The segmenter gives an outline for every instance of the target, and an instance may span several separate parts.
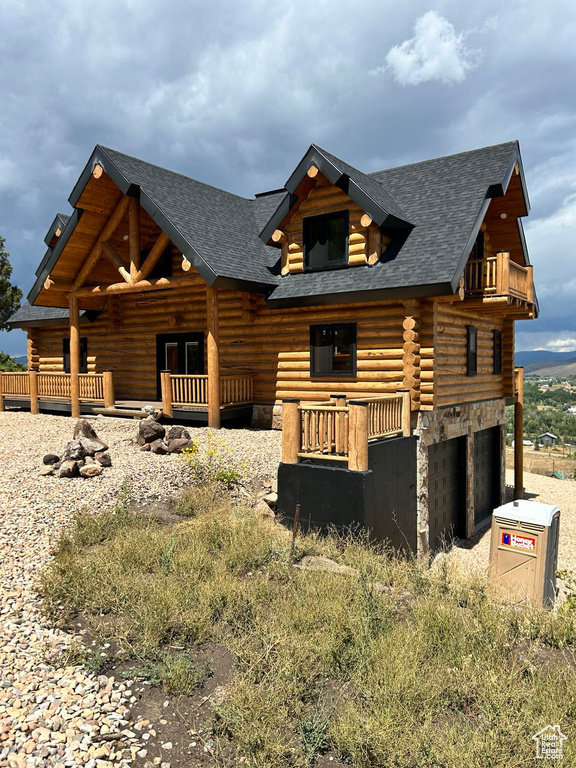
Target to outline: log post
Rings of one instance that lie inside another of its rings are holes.
[[[361,400],[349,400],[349,423],[350,427],[349,440],[349,454],[348,469],[355,471],[368,471],[368,403]]]
[[[282,400],[282,462],[288,464],[294,464],[298,463],[298,453],[300,452],[301,442],[300,414],[299,409],[300,400],[296,398],[290,398]]]
[[[524,378],[524,369],[521,367],[515,369],[515,393],[514,416],[514,499],[522,499],[524,494],[523,475],[523,408],[524,396],[523,392]]]
[[[28,371],[29,377],[30,405],[30,410],[31,414],[39,414],[38,391],[38,384],[37,371],[31,369]]]
[[[218,289],[207,285],[207,337],[208,391],[208,426],[216,429],[220,428],[220,382],[219,359],[219,332],[218,309]]]
[[[346,407],[346,394],[335,393],[330,395],[330,404],[335,406],[339,406]]]
[[[405,437],[410,436],[411,432],[411,394],[409,389],[398,389],[398,393],[402,395],[402,435]]]
[[[70,294],[69,303],[70,343],[70,381],[71,403],[71,416],[77,419],[80,415],[79,386],[80,363],[81,365],[80,332],[79,306],[78,299],[74,296]]]
[[[2,412],[5,410],[3,392],[3,373],[1,369],[0,370],[0,412]]]
[[[165,370],[160,373],[161,383],[162,405],[163,414],[168,418],[172,418],[173,414],[172,395],[171,372],[170,370]]]
[[[108,370],[103,372],[104,408],[114,408],[115,404],[115,398],[113,376],[113,372]]]

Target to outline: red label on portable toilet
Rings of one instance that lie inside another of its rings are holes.
[[[502,531],[500,544],[505,547],[534,552],[536,551],[536,538],[513,532]]]

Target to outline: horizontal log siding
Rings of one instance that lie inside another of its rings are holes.
[[[339,306],[282,310],[271,310],[266,307],[263,298],[229,291],[219,291],[221,374],[250,373],[254,375],[254,402],[272,404],[290,395],[306,399],[325,400],[330,392],[348,393],[352,396],[367,396],[394,392],[403,386],[403,330],[404,308],[401,303],[371,303]],[[205,283],[198,276],[198,286],[159,293],[130,294],[110,303],[94,323],[81,326],[81,335],[88,338],[88,372],[113,371],[116,395],[120,399],[156,399],[156,334],[176,332],[206,332]],[[309,325],[336,322],[357,322],[357,377],[311,379],[310,372]],[[39,371],[63,371],[62,340],[68,334],[66,326],[34,329],[34,342]],[[431,376],[433,372],[432,328],[423,325],[420,330],[422,367]],[[422,403],[431,407],[431,394],[423,392]],[[109,310],[114,312],[119,326],[113,327],[109,320]]]
[[[493,374],[493,333],[495,329],[502,330],[503,322],[497,318],[475,315],[450,304],[436,303],[434,309],[435,382],[433,387],[435,408],[472,401],[499,398],[504,397],[504,375]],[[467,376],[467,325],[475,326],[478,330],[477,343],[477,376]]]

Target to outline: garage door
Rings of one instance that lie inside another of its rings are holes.
[[[466,505],[465,500],[466,476],[466,438],[460,437],[431,445],[428,449],[429,475],[428,499],[429,505],[429,537],[430,547],[434,550],[441,548],[445,542],[456,536],[465,536]]]
[[[475,495],[474,518],[475,524],[477,524],[492,514],[494,508],[500,504],[501,447],[500,426],[476,432],[474,437],[475,481]]]

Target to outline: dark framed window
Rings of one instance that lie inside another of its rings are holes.
[[[472,376],[477,374],[477,328],[472,326],[467,326],[467,375]]]
[[[502,332],[499,330],[493,330],[493,374],[502,374]]]
[[[356,360],[357,338],[356,323],[347,324],[315,325],[310,327],[310,373],[312,377],[319,376],[348,376],[352,377],[356,376]]]
[[[305,218],[303,222],[304,254],[304,265],[306,270],[323,269],[347,264],[349,220],[348,211],[343,211],[332,214],[327,214]]]
[[[87,337],[80,337],[80,373],[88,373],[88,352]],[[70,373],[70,337],[63,338],[63,364],[65,373]]]

